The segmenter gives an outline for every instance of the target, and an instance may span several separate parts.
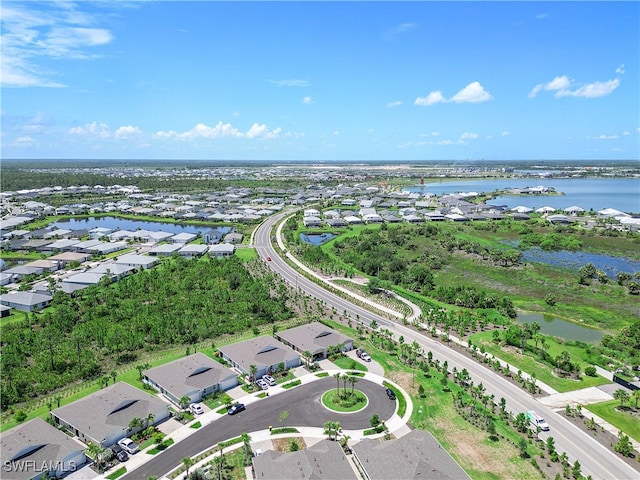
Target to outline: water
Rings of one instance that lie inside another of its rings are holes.
[[[602,331],[586,327],[575,323],[560,319],[551,315],[527,312],[518,312],[517,321],[523,324],[539,323],[541,333],[569,340],[574,340],[589,343],[598,343],[604,335]]]
[[[80,219],[74,218],[53,223],[57,228],[73,230],[85,229],[89,230],[97,227],[108,228],[112,230],[122,230],[135,231],[140,229],[151,231],[162,231],[175,234],[184,233],[201,234],[213,229],[210,227],[202,227],[190,225],[183,225],[171,223],[142,221],[113,217],[91,217]],[[214,227],[223,234],[229,233],[233,228],[230,227]]]
[[[336,235],[331,233],[313,234],[309,234],[301,233],[300,238],[302,242],[316,246],[321,245],[336,237]]]
[[[572,269],[576,271],[588,263],[592,263],[596,269],[604,271],[610,278],[615,279],[619,272],[634,273],[640,271],[640,261],[633,260],[623,257],[618,257],[600,254],[588,253],[580,251],[573,252],[564,250],[556,251],[549,251],[543,250],[538,247],[533,247],[523,251],[522,262],[543,263],[562,268]]]
[[[504,205],[511,208],[521,205],[536,209],[546,205],[561,210],[574,205],[579,206],[587,211],[592,209],[596,211],[606,208],[612,208],[623,212],[634,213],[640,213],[640,180],[631,178],[564,178],[560,179],[529,178],[525,179],[489,179],[428,183],[423,186],[406,187],[405,190],[415,192],[429,192],[439,195],[450,193],[470,192],[489,193],[499,189],[520,188],[540,186],[551,187],[566,195],[527,195],[501,196],[488,202],[488,204],[497,206]]]

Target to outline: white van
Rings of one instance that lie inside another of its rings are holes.
[[[544,431],[549,431],[550,429],[549,425],[546,422],[543,417],[542,417],[533,411],[529,411],[526,413],[526,417],[533,427],[539,428]]]

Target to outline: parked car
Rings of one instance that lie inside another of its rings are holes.
[[[371,362],[371,359],[369,355],[364,351],[360,349],[357,349],[356,352],[357,357],[367,362]]]
[[[189,408],[192,414],[193,413],[195,415],[200,415],[204,413],[204,410],[200,403],[192,403]]]
[[[269,388],[269,384],[264,380],[263,379],[259,379],[255,382],[262,390],[266,390]]]
[[[265,375],[261,378],[270,386],[275,386],[276,384],[275,378],[270,375]]]
[[[118,443],[122,448],[123,450],[129,454],[134,454],[138,452],[139,450],[139,445],[133,441],[129,438],[123,438],[125,439],[121,439]]]
[[[228,409],[227,413],[230,415],[234,415],[246,409],[245,405],[241,403],[238,403],[233,405]]]
[[[386,388],[385,392],[387,395],[389,399],[394,400],[396,399],[396,396],[394,391],[390,388]]]
[[[128,460],[129,456],[128,455],[119,444],[115,443],[111,448],[111,449],[114,453],[116,457],[120,462],[124,462]]]

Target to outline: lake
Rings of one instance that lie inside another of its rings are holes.
[[[622,212],[635,213],[640,213],[640,180],[631,178],[565,178],[559,179],[527,178],[525,179],[491,179],[444,181],[440,182],[427,183],[423,186],[414,186],[403,189],[412,192],[428,192],[438,195],[449,193],[471,192],[488,193],[497,190],[541,186],[550,187],[566,195],[543,195],[539,196],[527,195],[501,196],[486,203],[497,206],[504,205],[511,208],[521,205],[536,209],[546,205],[558,209],[564,209],[574,205],[579,206],[587,210],[592,209],[596,211],[606,208],[613,208]]]
[[[301,233],[300,238],[302,242],[316,246],[321,245],[336,237],[336,235],[331,233],[313,234],[309,234]]]
[[[632,274],[640,271],[640,262],[623,257],[618,257],[601,254],[588,253],[581,251],[549,251],[543,250],[538,247],[533,247],[523,251],[522,262],[543,263],[558,267],[571,269],[576,271],[588,263],[592,263],[596,269],[604,271],[610,279],[615,279],[619,272],[626,272]]]
[[[590,328],[571,322],[557,318],[552,315],[529,312],[518,312],[517,321],[523,324],[539,323],[540,327],[540,333],[562,338],[566,340],[573,340],[588,343],[598,343],[604,335],[602,331]]]
[[[213,229],[221,231],[224,234],[228,233],[233,229],[230,227],[204,227],[189,225],[183,225],[171,223],[142,221],[113,217],[89,217],[80,219],[76,218],[56,222],[52,224],[58,228],[73,230],[85,229],[89,230],[98,227],[107,228],[113,230],[122,230],[135,231],[140,229],[151,231],[162,231],[175,234],[184,233],[192,233],[194,234],[203,233]]]

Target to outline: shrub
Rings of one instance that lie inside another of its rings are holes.
[[[589,367],[585,367],[584,372],[587,376],[595,377],[597,375],[596,368],[593,366],[587,366]]]

